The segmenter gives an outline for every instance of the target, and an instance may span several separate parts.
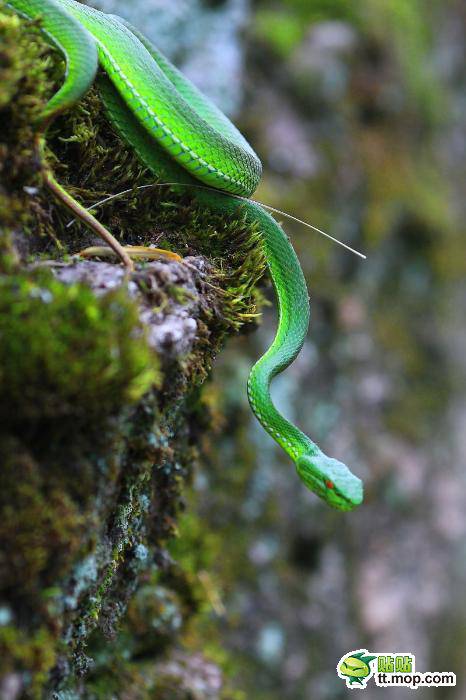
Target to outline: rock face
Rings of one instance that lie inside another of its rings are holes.
[[[192,351],[199,334],[197,321],[200,317],[202,310],[201,300],[196,285],[205,278],[206,260],[187,257],[182,263],[165,261],[147,263],[144,268],[134,273],[127,286],[129,298],[136,300],[141,323],[145,330],[145,334],[148,345],[166,362],[188,356]],[[73,265],[59,264],[51,267],[55,278],[66,284],[85,284],[93,290],[98,297],[123,286],[126,282],[124,269],[115,265],[98,262],[81,262]],[[175,297],[170,296],[170,289]],[[179,304],[182,298],[185,303]]]
[[[129,282],[118,266],[99,262],[51,263],[32,274],[28,269],[1,277],[0,325],[2,372],[1,486],[0,509],[2,513],[0,571],[2,598],[2,697],[40,696],[46,686],[51,694],[72,679],[86,675],[96,666],[89,647],[95,634],[111,639],[137,590],[136,614],[131,618],[137,628],[134,652],[143,650],[145,635],[153,645],[153,626],[144,629],[145,606],[154,607],[155,643],[163,646],[165,637],[176,632],[176,601],[164,604],[157,583],[171,569],[163,545],[173,533],[183,485],[192,463],[197,439],[195,389],[210,367],[211,348],[206,312],[213,308],[212,292],[203,295],[198,269],[206,266],[201,258],[191,258],[189,267],[177,262],[154,262],[135,272]],[[123,650],[132,655],[129,635]],[[143,598],[149,588],[153,596]]]
[[[165,188],[138,191],[154,179],[117,138],[103,118],[99,98],[93,91],[80,106],[55,124],[49,139],[49,158],[62,184],[89,205],[105,193],[133,188],[128,200],[101,213],[101,220],[126,243],[169,247],[183,256],[181,263],[167,258],[138,264],[129,277],[118,264],[70,256],[87,244],[99,242],[77,226],[68,227],[69,216],[43,187],[33,148],[34,120],[46,99],[62,81],[63,66],[43,40],[37,29],[0,7],[1,60],[0,65],[0,118],[9,127],[0,135],[0,524],[0,698],[7,700],[23,698],[134,697],[166,698],[231,698],[220,666],[204,656],[202,643],[171,653],[202,603],[195,579],[168,554],[167,542],[175,536],[183,494],[211,418],[199,392],[225,339],[253,319],[260,297],[254,287],[265,266],[256,235],[241,219],[226,221],[199,210],[190,196],[177,197]]]

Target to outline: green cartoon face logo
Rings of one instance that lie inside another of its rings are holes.
[[[352,652],[341,659],[337,667],[337,672],[340,678],[345,679],[348,688],[352,688],[356,684],[365,688],[368,680],[373,675],[373,670],[370,665],[371,661],[378,657],[368,654],[367,650],[363,649],[356,652]]]

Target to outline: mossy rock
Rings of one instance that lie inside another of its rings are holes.
[[[85,285],[64,285],[47,275],[31,277],[17,275],[0,279],[0,391],[2,398],[0,405],[0,416],[3,426],[47,419],[72,418],[81,422],[95,422],[118,412],[124,404],[137,400],[153,386],[160,383],[157,356],[147,345],[135,306],[121,290],[99,298]]]
[[[195,574],[179,571],[165,548],[175,533],[184,489],[197,458],[199,436],[210,424],[198,390],[209,374],[213,360],[229,335],[254,324],[263,297],[256,286],[266,267],[257,231],[248,226],[240,210],[232,221],[204,212],[189,193],[181,196],[164,186],[141,190],[155,179],[109,127],[96,90],[54,124],[48,133],[48,159],[59,181],[86,206],[128,188],[130,192],[99,210],[99,218],[123,243],[167,247],[188,258],[181,274],[179,263],[139,266],[130,281],[115,272],[110,289],[101,289],[92,272],[102,263],[79,262],[69,257],[96,239],[79,225],[68,226],[70,217],[44,188],[34,148],[34,123],[41,109],[63,80],[64,62],[44,41],[37,25],[13,16],[0,1],[0,119],[6,126],[0,135],[0,493],[0,690],[14,686],[17,698],[105,698],[124,690],[140,698],[192,697],[192,689],[171,669],[153,670],[203,604]],[[174,311],[196,321],[196,334],[183,352],[155,351],[149,334]],[[160,578],[151,578],[154,567],[161,570]],[[70,269],[79,281],[64,278]]]

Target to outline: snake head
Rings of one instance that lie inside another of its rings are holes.
[[[335,459],[328,457],[320,451],[315,454],[305,454],[296,459],[296,467],[298,474],[307,487],[333,507],[343,511],[350,511],[363,502],[363,485],[360,479],[353,474],[343,463]]]

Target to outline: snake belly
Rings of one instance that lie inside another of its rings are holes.
[[[261,163],[249,144],[227,117],[175,68],[167,58],[141,34],[121,18],[106,14],[72,0],[8,0],[8,5],[21,14],[34,18],[41,17],[43,30],[63,54],[67,62],[67,72],[64,85],[47,105],[43,116],[68,108],[83,96],[93,82],[95,75],[95,52],[105,73],[99,76],[98,85],[109,117],[116,129],[157,177],[184,184],[204,183],[210,190],[192,189],[196,199],[211,210],[229,215],[241,208],[248,221],[259,225],[267,263],[278,301],[279,319],[275,338],[271,346],[253,367],[248,380],[248,397],[252,410],[264,428],[294,461],[298,473],[305,485],[332,506],[340,510],[351,510],[363,501],[362,482],[342,463],[325,455],[311,439],[281,415],[272,402],[270,388],[271,380],[292,363],[302,348],[308,331],[310,312],[308,293],[302,269],[287,236],[275,220],[258,204],[249,200],[240,202],[227,194],[248,198],[255,191],[261,176]]]

